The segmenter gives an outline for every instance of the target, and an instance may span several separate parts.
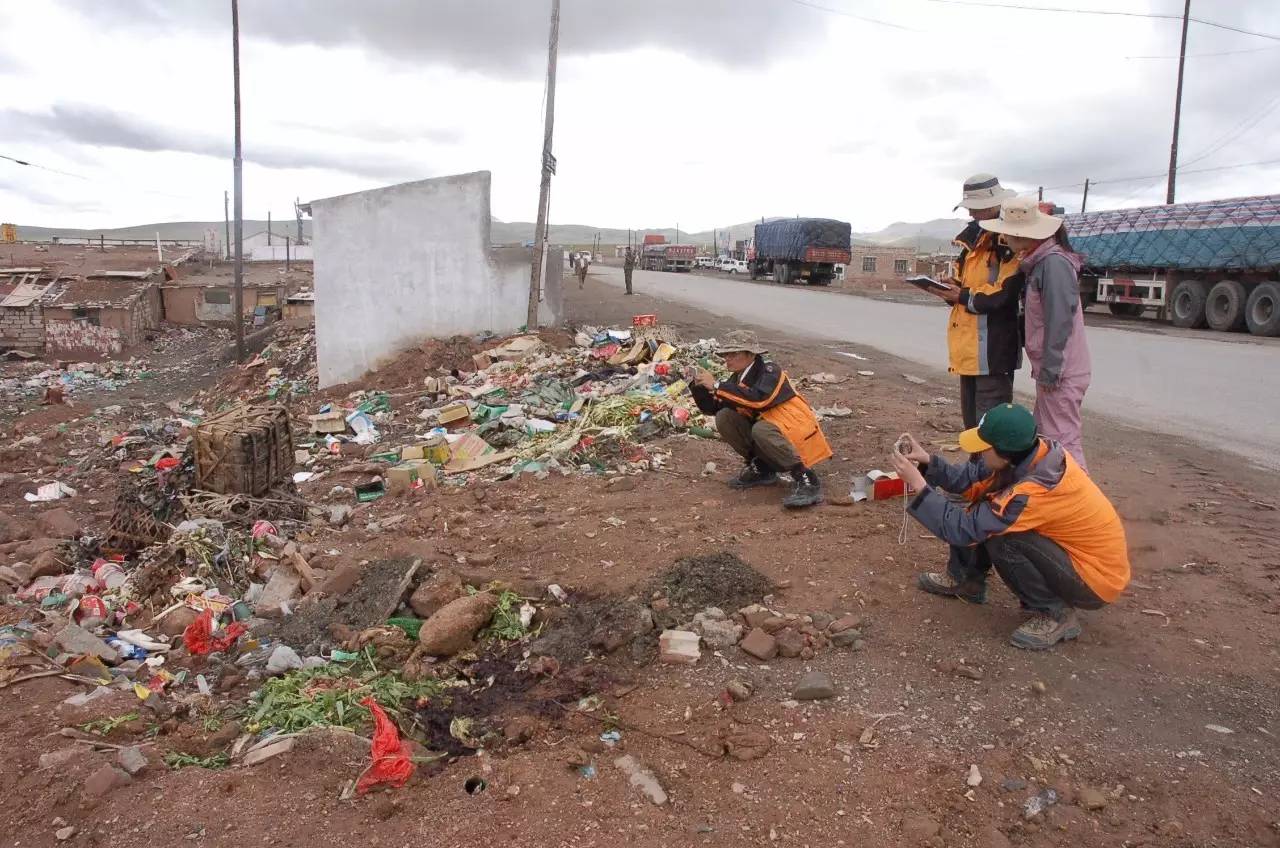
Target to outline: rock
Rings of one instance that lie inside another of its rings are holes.
[[[41,754],[39,758],[39,768],[44,769],[57,768],[67,764],[77,759],[79,755],[83,753],[83,749],[73,748],[65,748]]]
[[[731,647],[737,643],[742,635],[742,626],[730,620],[705,618],[703,613],[699,613],[694,620],[694,630],[700,633],[704,641],[711,647],[722,648]]]
[[[861,633],[855,629],[851,629],[834,634],[830,636],[830,643],[835,647],[849,647],[853,646],[855,642],[860,641]]]
[[[85,780],[83,788],[84,793],[88,798],[95,799],[104,797],[116,789],[132,782],[132,778],[126,773],[110,765],[102,765]]]
[[[941,824],[927,817],[916,815],[910,815],[903,818],[902,831],[904,839],[909,843],[922,843],[933,839],[941,833]]]
[[[509,745],[519,745],[528,742],[536,735],[538,728],[537,722],[531,717],[521,715],[509,719],[503,727],[503,735]]]
[[[139,746],[128,746],[117,750],[116,761],[120,768],[129,775],[133,776],[144,770],[149,762]]]
[[[327,597],[341,598],[351,591],[358,582],[362,572],[362,568],[358,562],[347,561],[328,574],[313,590]]]
[[[252,749],[244,758],[243,762],[245,766],[252,766],[279,755],[292,751],[296,742],[296,737],[289,737]]]
[[[58,841],[66,841],[72,838],[76,832],[76,828],[73,826],[67,826],[59,829],[55,832],[55,836]]]
[[[45,576],[54,576],[62,574],[67,570],[67,565],[57,548],[50,548],[35,554],[30,560],[30,574],[32,579]]]
[[[971,788],[975,788],[981,785],[983,778],[978,766],[975,764],[971,764],[966,778],[966,785]]]
[[[779,655],[788,658],[798,658],[806,646],[806,640],[802,634],[791,628],[785,628],[775,633],[775,641]]]
[[[977,831],[974,845],[978,848],[1011,848],[1012,844],[1008,838],[998,829],[993,825],[986,825]]]
[[[279,675],[291,670],[302,668],[303,660],[293,648],[283,644],[278,644],[273,650],[268,659],[265,669],[269,675]]]
[[[955,675],[972,680],[979,681],[983,679],[984,675],[982,671],[971,666],[965,665],[956,666]]]
[[[1042,695],[1046,694],[1047,690],[1046,684],[1040,681],[1033,681],[1030,686],[1032,692],[1038,695]]]
[[[1104,793],[1092,787],[1082,787],[1078,790],[1076,799],[1077,805],[1089,811],[1101,810],[1107,806],[1108,799]]]
[[[739,609],[738,613],[743,616],[747,627],[754,628],[760,627],[764,620],[773,617],[773,612],[767,608],[759,604],[755,604]]]
[[[819,631],[825,631],[835,618],[831,614],[821,611],[809,612],[809,616],[815,629]]]
[[[301,576],[291,568],[283,566],[277,566],[254,605],[255,615],[264,618],[280,618],[283,614],[282,605],[290,602],[299,597],[301,592]]]
[[[1026,790],[1028,786],[1028,782],[1020,778],[1010,778],[1003,781],[1001,785],[1002,789],[1008,792],[1020,792]]]
[[[468,566],[484,566],[491,565],[495,562],[496,558],[495,554],[488,552],[483,552],[479,553],[468,553],[464,555]]]
[[[760,628],[771,634],[775,634],[779,631],[786,627],[790,622],[782,616],[772,615],[763,620],[759,625]]]
[[[76,519],[64,508],[56,508],[44,512],[37,516],[36,525],[46,536],[63,539],[73,538],[79,535],[81,527],[80,522]]]
[[[750,698],[752,693],[752,687],[743,681],[730,681],[726,686],[726,689],[734,700],[738,702],[744,701]]]
[[[759,730],[739,730],[726,736],[722,743],[726,754],[731,758],[738,761],[749,761],[763,758],[771,749],[773,742],[768,734]]]
[[[425,653],[434,656],[451,656],[468,646],[477,632],[489,622],[498,603],[498,597],[490,592],[484,592],[457,599],[447,604],[424,622],[419,633],[419,640]]]
[[[612,492],[627,492],[634,491],[637,487],[637,482],[632,477],[619,476],[609,480],[607,484],[607,491]]]
[[[410,597],[409,605],[417,615],[425,619],[430,617],[451,602],[466,596],[465,587],[457,574],[447,569],[442,569],[434,573],[417,588]]]
[[[690,631],[674,630],[664,630],[659,638],[659,658],[661,662],[675,664],[695,664],[700,657],[699,638],[698,634]]]
[[[108,664],[115,664],[119,659],[117,652],[104,641],[78,625],[71,623],[63,627],[53,638],[53,644],[63,652],[76,655],[89,654],[96,656]]]
[[[229,721],[216,730],[205,740],[205,744],[210,751],[223,751],[240,736],[242,729],[241,723],[237,721]]]
[[[755,628],[738,644],[741,650],[751,656],[762,661],[772,660],[777,654],[777,647],[775,638],[761,629]]]
[[[820,700],[830,698],[836,694],[834,684],[830,676],[820,671],[810,671],[803,676],[793,691],[793,697],[797,700]]]
[[[174,638],[181,636],[188,626],[198,618],[199,613],[189,607],[183,606],[175,609],[164,617],[157,625],[159,633]]]
[[[837,634],[851,629],[860,628],[862,621],[861,617],[850,614],[841,617],[832,622],[827,629],[830,634]]]
[[[353,507],[343,504],[330,507],[329,517],[328,519],[330,526],[337,527],[343,527],[349,522],[353,513]]]
[[[664,613],[669,611],[671,607],[671,603],[669,599],[664,597],[653,599],[650,604],[650,609],[655,613]],[[695,626],[698,624],[697,619],[695,616]]]
[[[614,760],[614,765],[626,774],[630,785],[637,788],[654,804],[658,806],[666,805],[668,796],[654,774],[631,755],[624,755]]]

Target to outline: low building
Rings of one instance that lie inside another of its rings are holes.
[[[313,325],[315,320],[315,296],[313,291],[302,291],[286,297],[283,309],[283,319],[286,324],[296,327],[305,327]]]
[[[159,284],[163,276],[159,271],[105,272],[54,284],[41,300],[44,324],[45,354],[64,358],[91,359],[117,356],[140,342],[145,331],[158,328],[161,316]]]
[[[189,274],[161,286],[164,320],[177,324],[232,325],[234,312],[234,271],[231,263],[220,263],[195,269]],[[287,271],[282,263],[258,263],[244,268],[242,314],[258,325],[280,318],[281,308],[288,296],[301,288],[310,286],[312,277],[310,264],[291,264]]]
[[[902,279],[915,273],[915,249],[909,246],[855,245],[851,249],[851,261],[846,269],[845,283],[888,282]]]

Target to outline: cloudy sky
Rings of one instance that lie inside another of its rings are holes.
[[[991,170],[1018,189],[1051,188],[1046,195],[1075,211],[1084,178],[1104,181],[1090,191],[1091,209],[1162,202],[1181,22],[1164,18],[981,8],[1017,0],[563,0],[552,203],[553,222],[641,228],[676,225],[690,232],[768,215],[820,215],[849,219],[859,231],[949,215],[965,175]],[[493,213],[503,220],[531,220],[536,206],[549,0],[241,0],[246,217],[291,216],[293,198],[312,199],[431,176],[485,169],[493,172]],[[221,220],[223,191],[231,187],[232,98],[229,0],[48,0],[0,3],[0,154],[34,163],[25,167],[0,158],[0,220],[32,225],[106,227],[170,220]],[[1280,158],[1280,1],[1195,0],[1192,15],[1269,38],[1193,22],[1189,35],[1179,200],[1280,192],[1280,163],[1226,168]],[[1025,0],[1029,4],[1179,17],[1182,0]]]

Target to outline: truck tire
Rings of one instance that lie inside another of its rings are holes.
[[[754,281],[760,279],[759,266],[753,262],[750,266],[750,279]]]
[[[1180,282],[1173,291],[1170,306],[1171,321],[1176,327],[1198,329],[1206,326],[1205,306],[1208,294],[1208,286],[1199,280],[1188,279]]]
[[[775,263],[775,279],[781,285],[789,285],[792,281],[792,271],[787,263]]]
[[[1272,282],[1265,282],[1256,286],[1249,296],[1245,310],[1246,321],[1249,332],[1254,335],[1271,337],[1280,336],[1280,283]]]
[[[1109,309],[1112,315],[1119,317],[1128,317],[1135,318],[1141,316],[1145,310],[1145,306],[1141,304],[1123,303],[1108,303]]]
[[[1239,281],[1227,279],[1219,282],[1210,290],[1206,304],[1206,320],[1210,328],[1220,331],[1234,332],[1245,329],[1247,293],[1245,287]]]

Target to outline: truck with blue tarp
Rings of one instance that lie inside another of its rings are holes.
[[[779,284],[802,283],[813,285],[829,285],[836,276],[836,266],[848,264],[851,257],[851,224],[831,219],[809,218],[792,218],[756,224],[753,246],[749,256],[751,278],[756,279],[772,274]]]
[[[1260,336],[1280,336],[1280,194],[1065,215],[1066,227],[1073,249],[1085,256],[1085,266],[1080,276],[1083,304],[1107,304],[1114,315],[1137,316],[1152,307],[1178,327],[1250,332]]]

